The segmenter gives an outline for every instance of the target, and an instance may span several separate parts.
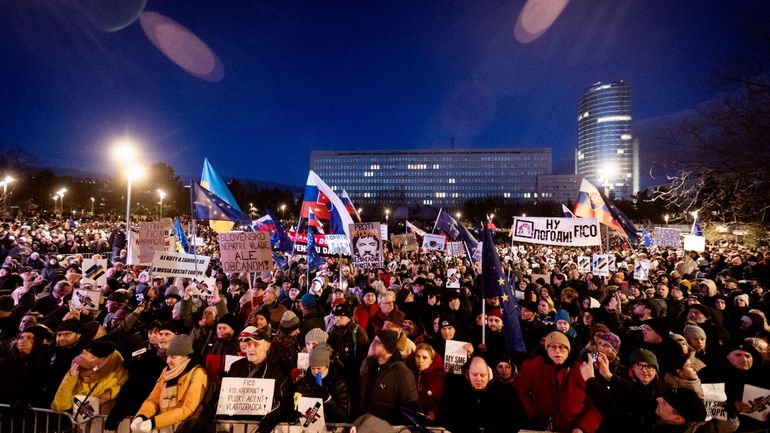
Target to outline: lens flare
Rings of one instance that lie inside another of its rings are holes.
[[[515,24],[514,33],[516,38],[519,42],[524,44],[532,42],[540,37],[550,28],[566,7],[570,0],[528,0],[518,17]]]

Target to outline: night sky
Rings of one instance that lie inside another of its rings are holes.
[[[300,186],[307,176],[310,150],[442,148],[454,143],[456,147],[553,147],[555,173],[572,173],[576,135],[576,99],[583,90],[595,82],[623,80],[633,87],[633,116],[645,152],[644,136],[660,134],[660,126],[718,98],[720,91],[713,74],[747,49],[742,32],[753,24],[770,22],[767,1],[572,0],[544,34],[526,44],[517,39],[516,23],[526,1],[287,1],[208,0],[148,1],[142,17],[132,20],[144,2],[132,0],[0,0],[0,86],[0,149],[25,148],[43,165],[112,173],[117,167],[107,156],[111,141],[126,134],[138,140],[147,162],[166,161],[185,179],[199,177],[205,155],[223,176],[255,179]],[[158,45],[167,49],[186,71],[160,50]],[[533,7],[567,2],[540,0]],[[196,36],[167,24],[170,19]],[[207,56],[206,45],[216,57]]]

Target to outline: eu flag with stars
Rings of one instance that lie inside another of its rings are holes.
[[[484,290],[484,296],[488,298],[497,296],[500,300],[500,307],[503,314],[503,335],[510,352],[527,353],[519,321],[520,313],[518,302],[512,292],[510,284],[503,272],[496,246],[492,238],[492,229],[483,229],[482,266],[482,286]]]
[[[235,209],[220,198],[197,183],[193,181],[190,189],[192,218],[199,220],[229,221],[241,224],[251,225],[251,221],[245,214]]]
[[[307,229],[308,229],[307,252],[307,264],[309,272],[313,272],[320,267],[323,263],[323,259],[317,251],[315,246],[314,231],[312,225],[308,224]]]

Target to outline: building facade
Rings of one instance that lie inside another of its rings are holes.
[[[604,188],[606,192],[612,192],[617,198],[628,199],[639,190],[638,153],[638,142],[632,134],[631,87],[621,81],[616,82],[598,83],[590,87],[579,97],[577,106],[578,142],[575,158],[575,172],[585,178],[599,188]]]
[[[540,175],[537,180],[537,188],[538,196],[541,200],[555,202],[563,204],[574,204],[577,199],[582,179],[582,176],[576,175]]]
[[[335,192],[345,189],[357,206],[424,205],[455,209],[468,200],[493,197],[523,201],[533,201],[538,199],[537,177],[552,173],[552,153],[550,148],[528,149],[508,149],[465,150],[455,149],[347,151],[312,151],[310,166]]]

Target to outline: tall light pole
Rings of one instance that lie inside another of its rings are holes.
[[[59,199],[59,195],[57,194],[56,193],[53,197],[54,201],[54,211],[53,209],[54,214],[56,214],[57,208],[57,200]]]
[[[163,201],[166,195],[166,193],[162,190],[158,189],[157,191],[159,195],[160,199],[159,205],[160,207],[160,219],[164,218],[163,217]]]
[[[666,214],[665,213],[664,218],[665,221],[667,227],[668,225],[670,216],[668,215],[670,214]]]
[[[1,209],[3,214],[7,214],[7,205],[8,201],[7,194],[7,188],[9,183],[16,180],[7,174],[0,183],[3,188],[3,194],[1,199],[2,201],[2,207]]]
[[[133,143],[127,137],[115,144],[113,151],[113,155],[116,160],[127,167],[127,174],[126,217],[125,221],[126,227],[126,242],[128,251],[131,251],[131,237],[130,218],[131,196],[133,179],[141,174],[141,169],[136,164],[137,154],[137,150]]]
[[[94,208],[95,198],[93,197],[90,198],[91,204],[91,214],[93,217],[94,213]]]
[[[386,221],[386,226],[389,223],[389,219],[390,209],[388,208],[385,209]]]
[[[64,194],[67,192],[67,188],[61,188],[57,193],[60,197],[61,198],[60,202],[61,210],[61,214],[64,215],[64,206],[63,202],[64,198]]]
[[[283,203],[280,207],[282,214],[282,218],[280,219],[284,220],[285,218],[285,211],[286,205],[284,204]]]

